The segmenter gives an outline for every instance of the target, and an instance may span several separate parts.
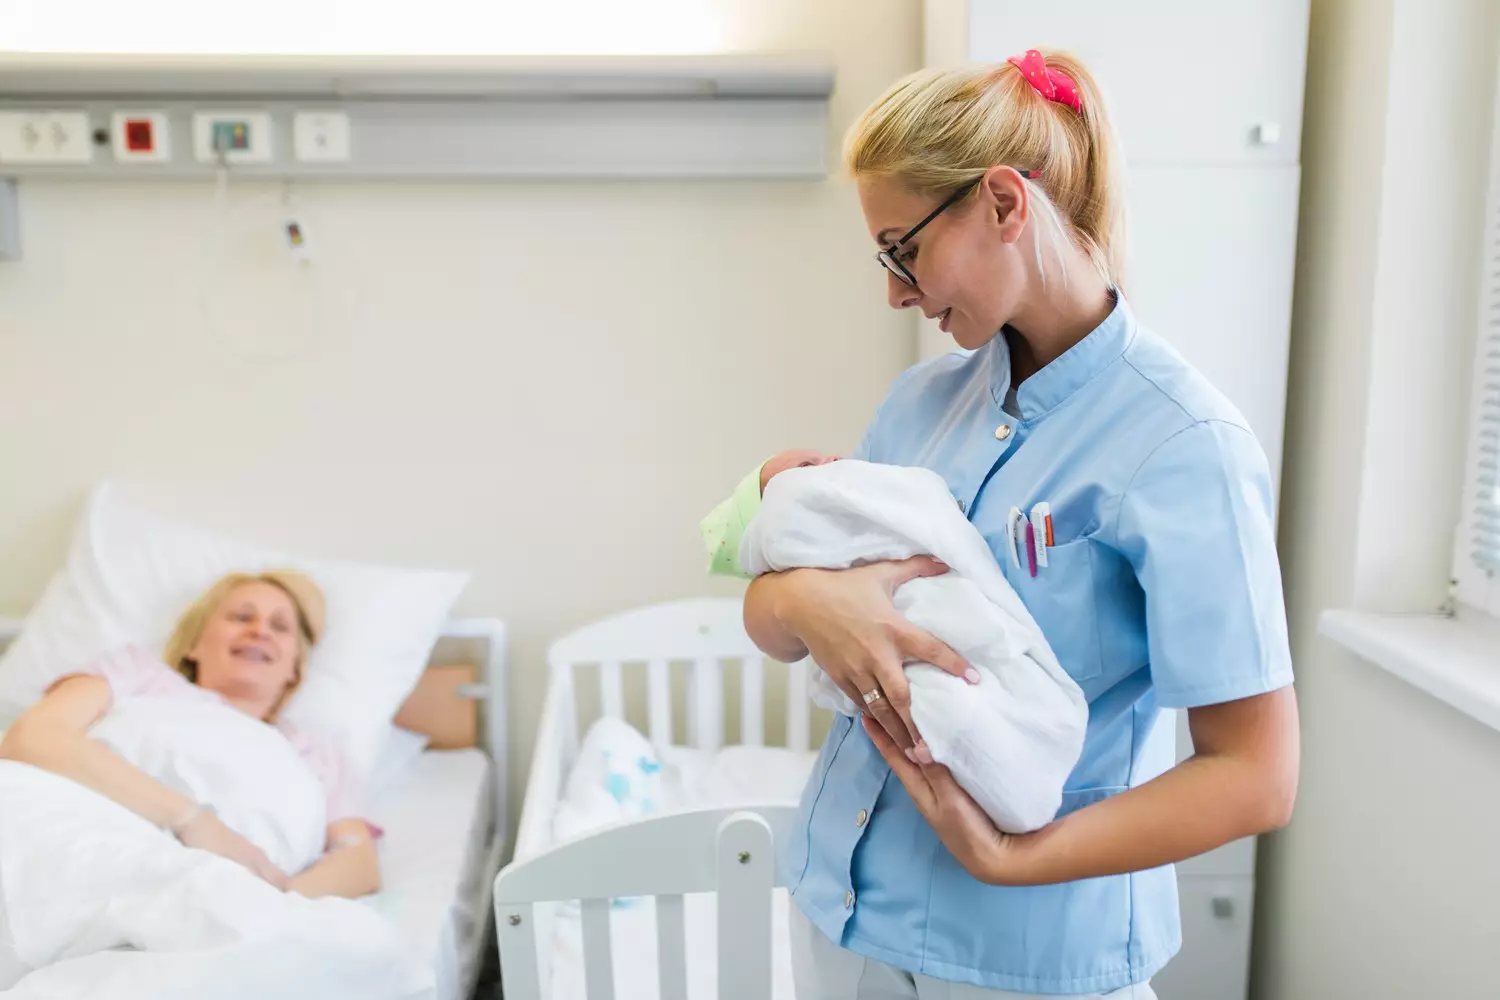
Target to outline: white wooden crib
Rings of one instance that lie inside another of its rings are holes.
[[[693,747],[708,754],[725,747],[727,730],[737,727],[736,747],[782,747],[810,758],[813,724],[823,722],[807,700],[807,663],[784,665],[766,659],[745,634],[738,599],[695,599],[640,608],[586,626],[553,643],[548,656],[549,679],[519,825],[514,860],[497,876],[494,895],[504,993],[508,1000],[563,1000],[550,983],[547,944],[564,907],[578,907],[587,1000],[615,1000],[620,946],[611,941],[611,901],[649,896],[654,904],[657,995],[670,1000],[699,1000],[688,975],[689,893],[715,893],[718,997],[771,998],[773,955],[786,949],[785,928],[771,918],[781,874],[774,854],[794,815],[794,799],[737,803],[728,808],[690,809],[613,825],[563,843],[554,843],[552,828],[585,727],[601,714],[625,720],[644,694],[645,731],[654,747]],[[767,685],[782,671],[786,677],[784,698],[769,703],[781,713],[768,713]],[[773,735],[767,714],[780,714],[786,723]],[[676,740],[678,708],[686,722],[684,740]],[[597,712],[584,704],[597,685]],[[684,690],[674,690],[673,678],[686,673]]]

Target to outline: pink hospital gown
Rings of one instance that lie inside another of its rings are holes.
[[[163,698],[204,699],[229,704],[222,696],[192,683],[157,657],[138,647],[127,647],[102,656],[76,673],[99,676],[107,682],[115,699],[140,696]],[[380,836],[381,830],[369,821],[365,789],[357,774],[337,746],[313,733],[280,721],[275,727],[295,748],[324,787],[327,797],[327,820],[330,824],[342,819],[364,819],[374,836]]]

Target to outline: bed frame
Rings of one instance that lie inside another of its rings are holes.
[[[738,714],[739,745],[777,745],[804,751],[811,746],[814,724],[826,724],[826,713],[813,711],[807,693],[808,661],[783,666],[767,659],[744,632],[741,600],[708,597],[639,608],[583,627],[553,643],[548,654],[548,683],[519,824],[514,860],[496,877],[494,895],[503,988],[507,1000],[544,1000],[550,978],[537,948],[549,943],[555,904],[579,899],[588,1000],[613,1000],[609,915],[611,898],[655,896],[658,954],[663,999],[686,1000],[682,894],[717,891],[720,997],[766,999],[771,993],[771,890],[780,883],[774,850],[796,811],[786,803],[744,804],[734,808],[687,811],[614,826],[554,845],[550,830],[579,746],[579,733],[598,716],[628,717],[627,708],[645,702],[645,730],[656,747],[674,745],[676,706],[684,702],[685,744],[709,751],[725,746],[726,725]],[[785,671],[784,729],[774,734],[767,725],[768,668]],[[674,665],[687,665],[686,690],[673,691]],[[597,684],[597,713],[581,699]],[[738,685],[725,683],[732,664],[738,664]]]
[[[428,737],[430,749],[441,750],[479,748],[490,758],[489,819],[488,847],[481,876],[487,894],[492,890],[493,878],[503,862],[509,829],[507,736],[508,634],[505,622],[492,618],[464,618],[450,620],[443,629],[423,674],[395,717],[395,724]],[[468,964],[471,980],[477,977],[482,965],[482,950],[491,939],[491,929],[481,919],[472,930],[472,940],[461,943],[465,952],[473,958]],[[0,652],[20,635],[24,619],[0,616]],[[463,984],[462,997],[473,994],[474,981]],[[484,899],[479,913],[490,913],[490,899]]]

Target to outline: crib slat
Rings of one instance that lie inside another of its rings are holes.
[[[752,813],[737,813],[719,827],[717,843],[718,1000],[760,1000],[771,995],[772,945],[772,891],[774,876],[772,831],[764,818]]]
[[[723,701],[721,667],[713,657],[698,657],[694,663],[694,696],[692,732],[695,746],[706,751],[717,751],[722,745]]]
[[[624,719],[624,701],[621,665],[618,661],[605,661],[600,664],[599,680],[602,714],[606,717]]]
[[[805,659],[788,665],[786,718],[787,730],[786,747],[798,751],[807,751],[810,739],[808,678],[808,661]]]
[[[575,759],[579,745],[578,736],[578,710],[575,680],[576,676],[574,666],[570,664],[561,670],[561,678],[558,684],[560,694],[559,711],[560,743],[564,751],[565,765],[571,765]]]
[[[686,934],[683,896],[679,894],[667,894],[656,897],[656,911],[659,979],[661,1000],[688,1000],[685,949]]]
[[[650,737],[653,744],[658,747],[670,746],[672,739],[672,707],[669,665],[666,660],[654,659],[648,662],[648,704]]]
[[[587,1000],[615,1000],[610,925],[611,902],[607,899],[588,899],[581,902],[581,923]]]
[[[764,744],[764,666],[762,658],[757,656],[747,656],[742,660],[741,677],[741,727],[740,742],[745,745],[760,746]]]
[[[502,987],[506,995],[517,997],[541,996],[538,955],[535,932],[535,906],[513,904],[497,907],[496,912],[499,946],[502,957]]]

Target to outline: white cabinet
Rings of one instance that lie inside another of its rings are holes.
[[[1179,895],[1182,918],[1183,946],[1177,957],[1152,979],[1152,987],[1159,1000],[1246,1000],[1254,901],[1254,876],[1224,876],[1182,874],[1179,878]]]
[[[972,0],[969,5],[967,59],[997,63],[1030,47],[1067,49],[1077,54],[1104,83],[1119,137],[1132,164],[1295,164],[1299,158],[1309,0],[1054,0]],[[1261,134],[1260,126],[1274,126],[1275,140]]]
[[[1278,483],[1281,460],[1297,222],[1300,168],[1293,165],[1262,167],[1138,167],[1130,172],[1130,242],[1125,281],[1125,293],[1141,322],[1171,343],[1240,409],[1265,450]]]

